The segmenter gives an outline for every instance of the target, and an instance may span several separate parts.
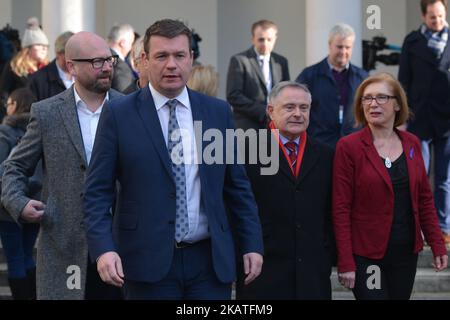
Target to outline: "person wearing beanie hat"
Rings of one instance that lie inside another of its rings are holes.
[[[28,76],[48,64],[47,56],[48,50],[48,39],[44,32],[40,29],[38,19],[33,17],[27,20],[27,28],[25,31],[22,42],[22,49],[12,58],[11,62],[6,65],[0,77],[0,122],[5,114],[5,102],[10,93],[16,89],[28,86]]]
[[[22,39],[22,47],[24,48],[29,47],[33,45],[41,45],[48,46],[49,42],[47,37],[43,31],[41,29],[39,25],[39,21],[34,17],[33,17],[28,20],[27,25],[27,29],[26,29]]]

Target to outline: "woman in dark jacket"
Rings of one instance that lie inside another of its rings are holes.
[[[24,223],[19,225],[11,219],[4,218],[7,213],[3,212],[0,218],[0,236],[7,261],[8,271],[8,280],[14,300],[29,300],[35,298],[35,266],[35,262],[33,256],[33,250],[39,230],[39,224],[31,223]],[[29,115],[31,104],[37,100],[29,89],[25,88],[21,88],[12,92],[7,101],[7,115],[0,126],[0,163],[5,160],[24,134],[29,120]],[[2,207],[2,211],[6,210]]]

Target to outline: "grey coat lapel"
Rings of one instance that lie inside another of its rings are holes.
[[[73,86],[66,90],[66,95],[60,99],[64,100],[58,104],[58,108],[61,116],[63,120],[64,125],[71,140],[75,148],[87,166],[87,161],[83,142],[76,107],[74,92]]]

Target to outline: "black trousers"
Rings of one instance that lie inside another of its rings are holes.
[[[418,255],[413,253],[412,245],[389,245],[386,253],[383,259],[379,260],[374,260],[359,256],[354,256],[356,264],[356,279],[353,294],[357,300],[409,300],[413,289],[417,266]]]
[[[88,258],[87,276],[86,281],[85,300],[123,300],[123,296],[121,288],[110,285],[103,282],[98,272],[96,263],[92,263]]]

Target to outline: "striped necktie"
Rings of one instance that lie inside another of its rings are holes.
[[[295,165],[297,160],[297,147],[296,149],[297,144],[294,142],[290,141],[286,143],[285,144],[286,149],[289,151],[289,158],[291,162],[292,168],[295,169]]]

